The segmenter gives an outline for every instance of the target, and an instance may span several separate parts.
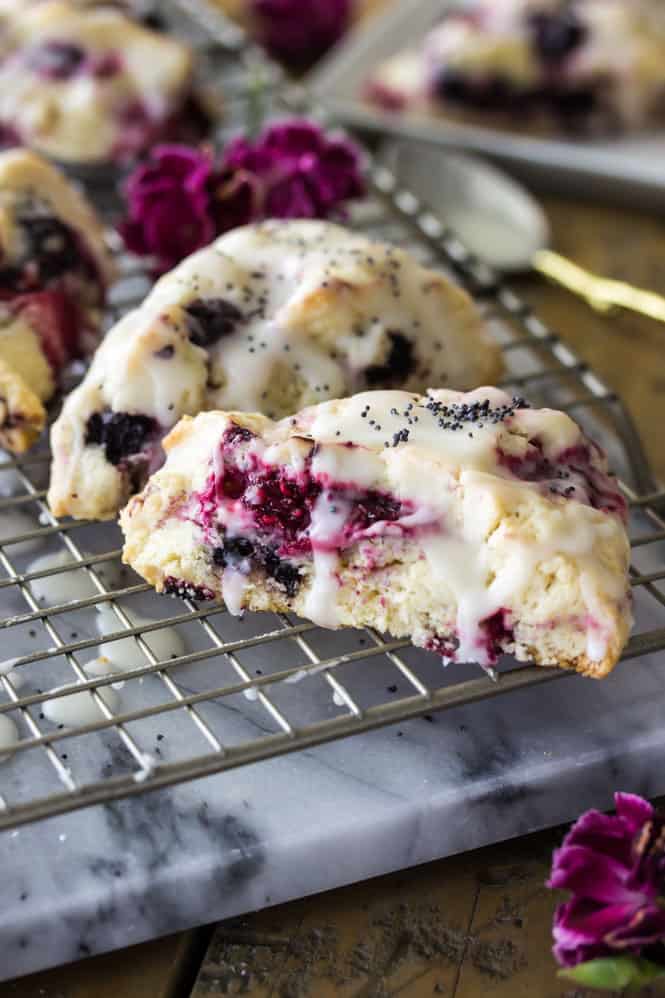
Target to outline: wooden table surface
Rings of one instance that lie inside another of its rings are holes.
[[[440,995],[463,998],[487,994],[497,998],[583,998],[585,993],[558,982],[550,951],[552,914],[557,899],[543,887],[553,846],[561,839],[562,830],[538,834],[270,910],[217,926],[187,933],[0,986],[1,998],[198,998],[240,994],[256,998],[418,998]],[[566,293],[535,278],[517,281],[517,289],[536,309],[624,398],[640,429],[657,476],[665,482],[665,327],[627,314],[603,319]],[[556,248],[596,270],[665,292],[665,227],[662,220],[639,212],[551,197],[545,200]]]

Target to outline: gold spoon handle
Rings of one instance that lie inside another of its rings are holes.
[[[665,297],[656,293],[639,289],[625,282],[601,277],[588,271],[564,257],[548,249],[536,251],[532,263],[535,270],[586,300],[591,307],[602,313],[607,313],[616,308],[628,309],[665,323]]]

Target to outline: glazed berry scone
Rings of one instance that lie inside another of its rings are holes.
[[[500,368],[500,356],[469,296],[439,273],[424,269],[411,255],[394,247],[376,243],[331,223],[307,221],[272,222],[235,230],[185,261],[160,280],[140,308],[125,317],[105,338],[83,383],[70,395],[52,432],[53,463],[49,499],[54,514],[103,519],[113,517],[132,493],[138,491],[163,458],[161,440],[182,415],[217,408],[261,411],[276,419],[297,411],[304,406],[371,387],[401,387],[421,391],[430,383],[470,387],[494,377]]]
[[[466,9],[451,13],[426,37],[421,47],[401,52],[378,68],[369,81],[367,93],[370,100],[389,110],[415,109],[503,121],[519,128],[596,133],[638,129],[665,116],[665,18],[657,0],[477,0]]]
[[[69,362],[90,353],[96,345],[107,286],[114,274],[113,264],[105,246],[102,227],[89,203],[56,168],[25,149],[0,153],[0,358],[1,366],[0,442],[10,450],[22,452],[34,442],[45,422],[44,404],[56,391],[60,374]]]
[[[324,627],[371,626],[456,660],[492,665],[500,652],[601,677],[617,662],[631,626],[625,505],[603,455],[566,414],[534,409],[496,389],[482,388],[467,394],[433,389],[425,396],[399,391],[372,392],[312,407],[277,423],[257,414],[213,412],[182,420],[165,441],[168,460],[121,514],[125,561],[159,591],[199,600],[222,598],[232,614],[243,610],[292,611]]]
[[[144,150],[167,131],[191,90],[192,54],[185,44],[142,26],[114,7],[83,8],[70,0],[49,0],[17,10],[6,29],[8,50],[0,65],[0,121],[6,143],[27,145],[60,161],[86,163],[125,160]]]

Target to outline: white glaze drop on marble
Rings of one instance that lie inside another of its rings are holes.
[[[143,668],[150,664],[134,636],[129,637],[103,643],[99,646],[100,656],[99,663],[105,658],[110,664],[108,671],[121,673]],[[143,634],[142,638],[158,660],[167,662],[172,658],[181,656],[186,651],[183,639],[176,629],[165,624],[163,628]],[[111,607],[103,607],[99,609],[96,623],[97,629],[102,636],[114,632],[123,631],[123,625]],[[133,626],[148,626],[157,622],[157,618],[148,618],[123,608]]]
[[[7,545],[7,540],[12,537],[37,530],[39,526],[37,519],[22,511],[14,510],[6,510],[0,518],[0,545],[6,545],[5,552],[11,560],[16,556],[23,556],[36,552],[43,542],[42,538],[38,537],[15,544]]]
[[[101,707],[96,701],[90,691],[82,690],[68,695],[44,701],[42,711],[45,717],[54,724],[61,724],[67,727],[76,727],[94,723],[105,718],[105,715]],[[111,712],[116,712],[119,702],[119,698],[117,693],[109,687],[102,687],[97,691],[100,697]],[[70,683],[48,691],[52,693],[74,688]]]
[[[5,714],[0,714],[0,762],[5,761],[13,752],[13,748],[19,740],[18,728],[14,720]]]
[[[153,773],[158,764],[157,758],[153,755],[149,753],[142,753],[140,760],[141,768],[133,774],[133,779],[135,783],[144,783]]]
[[[30,581],[30,588],[36,600],[41,604],[52,605],[79,601],[96,595],[97,589],[85,570],[81,568]],[[62,550],[38,557],[30,563],[26,570],[29,573],[45,571],[55,568],[59,568],[72,563],[73,557],[66,551]]]

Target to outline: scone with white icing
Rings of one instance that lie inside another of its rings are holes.
[[[370,387],[397,387],[423,391],[429,383],[468,388],[493,378],[500,368],[500,354],[468,295],[439,273],[426,269],[407,253],[328,223],[308,221],[271,222],[235,230],[189,258],[159,281],[139,309],[124,317],[105,338],[84,381],[68,398],[52,433],[53,464],[49,500],[54,514],[97,519],[112,518],[162,460],[161,440],[182,415],[217,408],[261,411],[277,419],[305,406]]]
[[[45,424],[44,403],[54,395],[60,374],[69,362],[91,352],[96,347],[107,286],[113,276],[113,266],[104,242],[102,227],[91,205],[66,179],[60,171],[31,152],[19,149],[0,154],[0,444],[17,453],[26,450],[34,441]]]
[[[600,678],[617,663],[631,626],[625,505],[601,452],[565,413],[534,409],[496,389],[484,387],[467,394],[435,389],[424,396],[398,391],[370,392],[312,407],[276,423],[259,414],[213,412],[182,420],[165,441],[167,461],[122,513],[125,561],[159,591],[199,600],[222,598],[233,614],[243,610],[292,611],[325,627],[370,626],[457,660],[492,666],[500,652]]]
[[[463,9],[452,10],[419,46],[399,53],[377,68],[368,85],[369,99],[389,110],[417,109],[505,121],[520,128],[547,129],[593,133],[637,129],[665,116],[665,18],[658,0],[476,0]]]
[[[146,28],[111,6],[85,9],[70,0],[49,0],[17,10],[5,26],[7,52],[0,66],[0,121],[5,141],[27,145],[56,159],[69,162],[90,163],[126,159],[148,148],[167,129],[191,89],[192,57],[189,48],[179,41]]]

